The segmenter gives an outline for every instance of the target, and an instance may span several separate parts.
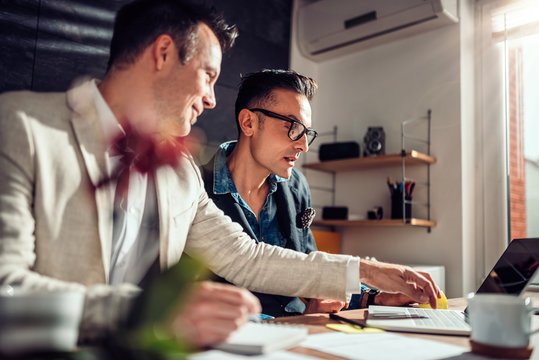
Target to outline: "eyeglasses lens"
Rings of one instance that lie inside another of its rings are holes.
[[[292,140],[297,140],[302,136],[305,129],[305,127],[301,124],[296,122],[291,124],[289,132],[289,135]]]
[[[309,131],[308,129],[307,134],[307,140],[309,145],[313,142],[316,137],[317,133],[313,131]]]

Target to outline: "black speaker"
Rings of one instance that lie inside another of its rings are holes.
[[[348,216],[348,209],[347,207],[337,206],[324,206],[322,209],[322,219],[327,220],[347,220]]]
[[[381,155],[385,154],[385,135],[383,127],[369,127],[367,132],[364,137],[364,148],[363,152],[364,156]]]
[[[338,142],[336,143],[325,143],[320,145],[319,152],[319,160],[322,161],[350,158],[359,157],[360,155],[360,145],[356,142]]]

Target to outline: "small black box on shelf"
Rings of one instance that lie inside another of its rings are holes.
[[[360,145],[356,142],[337,142],[335,143],[325,143],[320,145],[319,152],[319,160],[324,161],[342,159],[360,157]]]
[[[347,207],[335,206],[327,206],[322,208],[322,219],[327,220],[347,220],[348,218],[348,209]]]

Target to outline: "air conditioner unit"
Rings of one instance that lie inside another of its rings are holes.
[[[298,27],[298,42],[301,52],[307,57],[317,61],[326,59],[350,53],[365,48],[458,22],[458,5],[457,0],[319,0],[299,7],[296,20]]]

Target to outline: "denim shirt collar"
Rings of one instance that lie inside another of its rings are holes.
[[[216,152],[214,164],[214,177],[213,192],[220,195],[230,193],[237,200],[238,193],[234,183],[226,161],[227,156],[231,154],[237,142],[235,139],[221,144]],[[277,183],[288,180],[272,173],[268,178],[268,182],[270,186],[269,193],[270,194],[274,193],[277,189]]]

